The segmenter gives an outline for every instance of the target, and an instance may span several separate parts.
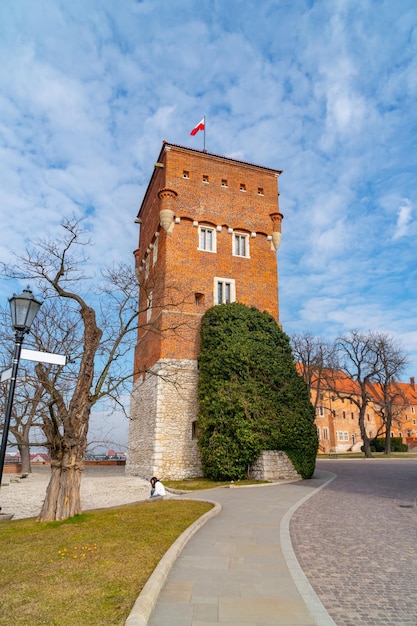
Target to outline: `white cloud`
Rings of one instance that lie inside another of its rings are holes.
[[[412,204],[408,199],[404,198],[398,210],[398,214],[396,226],[393,236],[393,240],[406,236],[409,232],[409,227],[412,217],[413,208]]]
[[[13,250],[21,252],[29,239],[55,233],[62,215],[88,213],[93,241],[92,262],[99,264],[104,257],[129,262],[138,239],[134,220],[163,139],[202,149],[202,136],[190,138],[189,131],[205,114],[207,118],[206,148],[210,151],[285,170],[280,180],[280,207],[284,215],[282,245],[279,252],[281,315],[284,328],[331,334],[372,322],[391,332],[412,334],[417,313],[414,239],[417,155],[415,150],[417,77],[417,9],[414,0],[402,0],[401,11],[390,1],[355,3],[345,0],[324,0],[278,3],[273,0],[202,0],[197,4],[182,0],[164,3],[164,11],[154,1],[115,3],[109,0],[72,1],[52,0],[0,4],[0,162],[1,260],[8,260]],[[8,297],[9,283],[0,282],[0,293]],[[417,348],[411,340],[409,344],[417,368]]]

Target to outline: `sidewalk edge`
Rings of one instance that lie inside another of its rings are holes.
[[[327,611],[308,580],[301,567],[297,559],[294,551],[292,545],[289,526],[291,518],[295,511],[309,499],[334,480],[338,476],[331,472],[321,470],[320,474],[329,476],[329,478],[320,486],[297,502],[286,512],[281,521],[280,526],[280,539],[282,551],[289,571],[297,588],[317,626],[337,626]]]
[[[125,626],[146,626],[156,603],[160,592],[175,561],[185,546],[195,533],[211,519],[216,516],[221,512],[222,508],[221,504],[215,501],[205,500],[204,501],[214,505],[212,509],[203,515],[198,519],[182,533],[170,547],[161,559],[140,593],[125,623]]]

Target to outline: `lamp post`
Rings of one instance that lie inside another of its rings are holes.
[[[0,487],[1,485],[8,435],[16,383],[17,373],[24,335],[30,331],[30,327],[36,316],[42,303],[36,300],[29,286],[19,295],[14,294],[9,300],[12,322],[15,333],[15,343],[11,377],[8,394],[6,411],[2,434],[0,453]]]

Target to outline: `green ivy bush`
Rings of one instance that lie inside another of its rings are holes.
[[[246,477],[249,465],[257,458],[262,450],[282,450],[286,452],[297,470],[303,478],[310,478],[314,471],[318,443],[314,411],[309,399],[309,393],[305,382],[296,372],[288,336],[282,332],[274,318],[268,313],[237,303],[214,306],[206,312],[202,319],[198,393],[200,406],[199,425],[199,443],[205,476],[214,480],[234,480]]]

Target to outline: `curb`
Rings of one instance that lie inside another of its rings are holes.
[[[140,593],[125,623],[125,626],[146,626],[156,603],[160,592],[175,561],[187,543],[200,528],[208,521],[212,518],[217,516],[221,512],[222,508],[221,504],[215,501],[207,500],[200,500],[214,505],[212,509],[198,519],[181,534],[171,546],[161,559]],[[180,498],[186,500],[188,498]]]

